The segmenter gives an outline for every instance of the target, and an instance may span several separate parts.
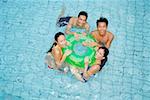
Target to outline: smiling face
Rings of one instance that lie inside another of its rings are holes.
[[[102,59],[106,58],[104,56],[104,49],[101,49],[101,48],[97,50],[95,58],[98,59],[102,60]]]
[[[98,32],[99,30],[100,35],[105,35],[106,34],[107,26],[105,22],[99,22],[97,28]]]
[[[86,16],[82,15],[80,15],[77,20],[77,25],[81,27],[86,23]]]
[[[64,35],[60,35],[57,39],[57,41],[56,41],[59,46],[61,47],[65,47],[67,43],[66,39]]]

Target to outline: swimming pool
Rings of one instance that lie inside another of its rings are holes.
[[[1,0],[0,3],[0,100],[61,100],[132,100],[150,100],[150,31],[150,13],[149,15],[150,8],[150,4],[148,0],[93,0],[75,0],[71,1],[67,0],[21,0]],[[49,48],[54,35],[56,32],[65,30],[62,28],[55,27],[56,20],[58,16],[61,11],[62,7],[66,7],[65,15],[72,15],[76,16],[82,10],[88,11],[89,16],[88,21],[93,31],[96,27],[96,20],[101,16],[107,17],[109,21],[108,30],[114,33],[115,37],[111,46],[110,50],[109,59],[107,63],[104,67],[102,71],[92,78],[86,83],[82,83],[78,81],[69,73],[67,75],[48,69],[46,65],[43,64],[45,53]]]

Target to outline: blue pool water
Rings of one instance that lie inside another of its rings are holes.
[[[4,0],[0,0],[0,100],[150,100],[150,0],[72,0]],[[115,39],[114,39],[110,49],[109,59],[107,63],[104,67],[102,71],[94,76],[86,83],[82,83],[78,81],[72,76],[70,72],[66,74],[63,74],[57,71],[51,70],[43,63],[44,61],[45,52],[49,49],[53,39],[54,34],[59,31],[63,31],[65,28],[59,28],[55,26],[56,20],[63,7],[66,7],[65,16],[69,15],[76,16],[82,10],[88,11],[89,16],[88,21],[93,31],[96,27],[96,20],[101,16],[108,18],[109,22],[108,30],[112,32],[115,36]]]
[[[76,52],[74,53],[78,55],[81,56],[85,55],[88,49],[88,47],[84,46],[80,43],[76,44],[75,44],[73,48],[73,52]]]

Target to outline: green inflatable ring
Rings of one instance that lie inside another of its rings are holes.
[[[89,42],[93,42],[96,40],[91,36],[93,35],[88,35],[84,36],[80,33],[78,31],[79,36],[80,34],[79,40],[76,40],[74,36],[75,35],[70,34],[66,36],[66,40],[70,43],[69,46],[66,47],[62,49],[63,53],[68,49],[73,51],[72,52],[69,56],[66,57],[65,62],[66,62],[70,65],[72,66],[70,67],[83,68],[84,68],[84,59],[87,55],[88,56],[90,60],[89,64],[90,66],[94,64],[95,60],[96,60],[94,56],[95,56],[96,51],[95,51],[94,47],[84,46],[82,44],[83,41]]]

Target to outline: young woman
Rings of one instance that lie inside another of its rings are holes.
[[[91,76],[95,74],[100,71],[105,64],[107,60],[107,56],[109,53],[108,49],[105,47],[99,47],[96,52],[95,56],[96,60],[95,64],[93,66],[89,66],[89,58],[87,57],[86,56],[84,60],[85,66],[85,68],[83,69],[76,68],[72,67],[70,67],[70,69],[72,73],[76,78],[82,82],[86,82],[90,77]]]
[[[66,39],[64,33],[60,32],[59,32],[57,33],[56,33],[54,38],[55,40],[55,41],[50,49],[48,50],[47,55],[45,59],[45,61],[48,65],[49,68],[58,69],[62,68],[64,63],[64,61],[68,55],[70,55],[72,51],[70,50],[66,50],[66,51],[63,55],[62,50],[62,48],[70,44],[66,41]]]
[[[96,61],[94,65],[90,67],[88,64],[89,64],[89,60],[88,57],[85,57],[84,61],[85,65],[85,68],[83,73],[81,74],[83,78],[85,81],[86,82],[90,77],[91,76],[95,74],[100,71],[105,64],[107,60],[107,55],[109,54],[109,50],[105,47],[99,47],[97,51],[96,52],[96,56],[95,54]]]

